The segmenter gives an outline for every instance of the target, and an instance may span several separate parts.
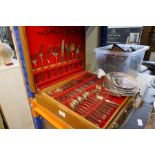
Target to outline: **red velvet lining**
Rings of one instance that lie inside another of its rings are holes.
[[[36,86],[41,89],[45,88],[53,83],[55,83],[59,78],[64,79],[68,77],[68,76],[80,71],[84,70],[85,51],[85,28],[81,26],[26,26],[25,29],[27,38],[28,46],[33,73]],[[80,52],[79,57],[81,58],[77,58],[77,55],[74,51],[73,56],[71,53],[70,55],[70,59],[71,61],[66,62],[67,54],[66,55],[66,50],[64,50],[64,61],[62,64],[60,60],[61,58],[60,51],[61,53],[61,43],[64,38],[65,44],[75,43],[76,47],[80,46]],[[53,57],[52,52],[51,52],[49,60],[50,62],[50,66],[49,66],[46,58],[46,54],[50,45],[54,48],[56,47],[58,51],[57,61],[57,65],[55,65],[56,60],[54,56]],[[41,58],[38,56],[37,61],[36,68],[38,68],[37,72],[32,61],[39,53],[40,50],[42,45],[44,45],[43,56],[43,62],[45,67],[43,69],[42,67]],[[57,75],[54,76],[54,68],[57,68]],[[41,80],[41,74],[45,75],[44,76],[44,80]],[[49,79],[48,76],[48,71],[50,71],[51,76]],[[60,71],[62,67],[63,73],[64,74],[60,74]],[[66,65],[68,66],[67,69],[69,70],[66,70]],[[72,63],[73,65],[73,70],[72,67]]]

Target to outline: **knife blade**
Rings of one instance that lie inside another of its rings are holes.
[[[63,38],[61,45],[61,63],[65,62],[64,61],[64,49],[65,43],[63,42],[65,42]],[[60,72],[61,70],[61,75],[63,72],[63,67],[62,65]]]
[[[70,58],[70,52],[68,44],[65,44],[65,49],[67,53],[67,60],[66,61],[68,62]],[[66,65],[66,69],[68,72],[68,65]]]

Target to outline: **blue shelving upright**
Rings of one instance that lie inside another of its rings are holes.
[[[28,79],[28,75],[27,73],[25,61],[23,51],[21,40],[19,31],[19,27],[17,26],[15,26],[13,27],[16,41],[19,53],[20,61],[21,61],[21,65],[22,69],[25,82],[26,88],[28,95],[29,98],[34,98],[34,93],[31,91]],[[34,125],[36,129],[41,129],[43,128],[43,124],[42,117],[40,116],[36,117],[33,117],[33,119]]]

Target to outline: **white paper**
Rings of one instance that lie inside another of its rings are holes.
[[[137,119],[138,126],[143,126],[143,122],[142,119]]]
[[[64,112],[60,110],[59,111],[59,115],[60,115],[65,118],[65,112]]]
[[[153,107],[155,110],[155,100],[153,103]]]
[[[102,78],[101,77],[106,75],[104,71],[102,69],[98,69],[97,74],[98,78]]]

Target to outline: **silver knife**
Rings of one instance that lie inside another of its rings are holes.
[[[61,45],[61,63],[65,62],[64,61],[64,49],[65,43],[64,45],[64,40],[63,38]],[[61,75],[63,72],[63,67],[62,65],[60,72],[61,70]]]
[[[65,61],[69,62],[70,56],[70,52],[68,44],[65,44],[65,48],[67,55],[67,60]],[[68,65],[66,65],[66,69],[68,72]]]

